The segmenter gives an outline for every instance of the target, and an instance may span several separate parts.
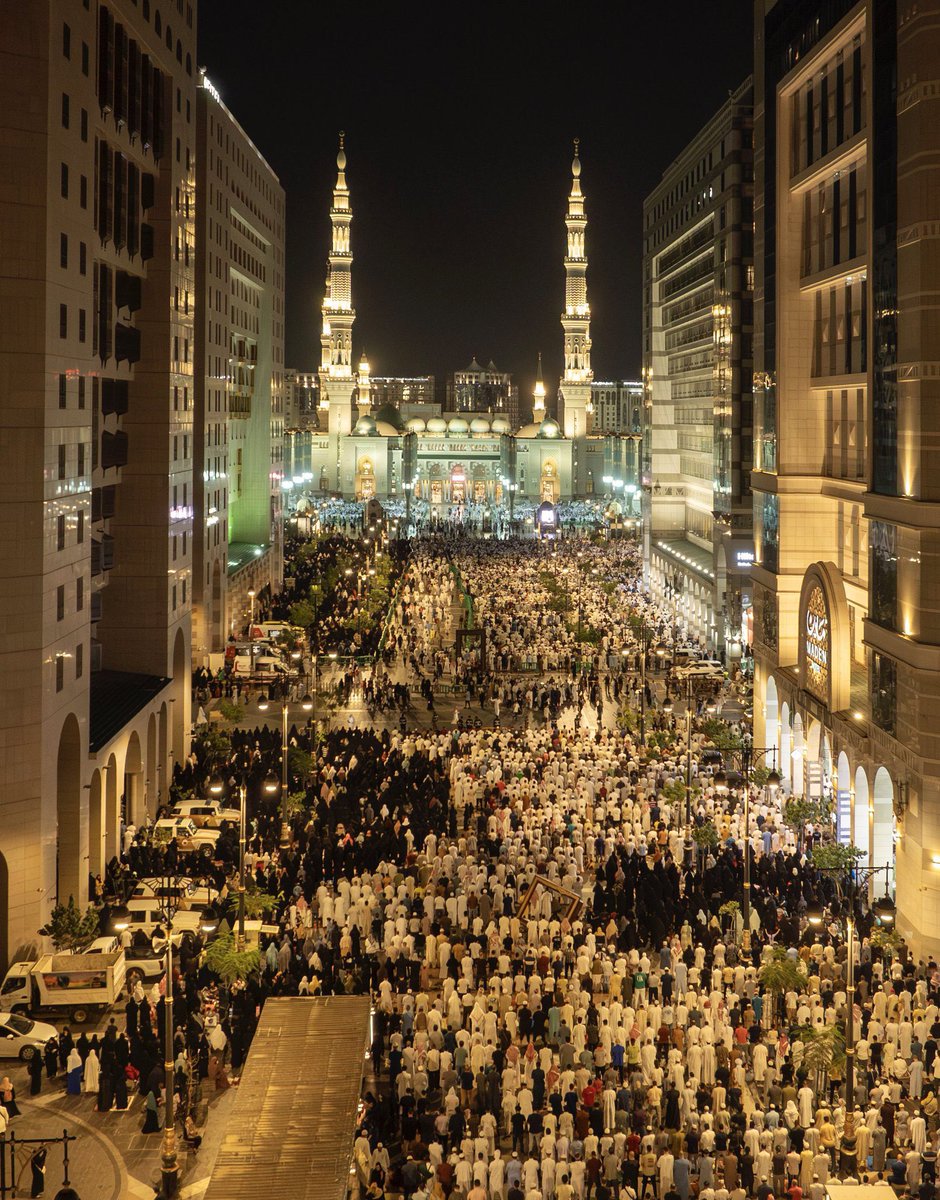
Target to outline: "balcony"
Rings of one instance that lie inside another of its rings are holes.
[[[114,564],[114,554],[113,537],[108,534],[103,534],[98,538],[92,540],[91,567],[91,573],[93,577],[101,574],[112,569]]]
[[[129,380],[101,379],[101,412],[103,416],[115,415],[122,416],[128,411],[129,385]]]
[[[140,309],[141,305],[142,278],[119,269],[116,274],[115,299],[118,308],[126,309],[133,313]]]
[[[140,358],[140,331],[133,327],[119,322],[115,328],[115,356],[118,362],[125,361],[132,363],[138,362]]]
[[[101,465],[104,470],[126,466],[128,458],[128,438],[125,432],[110,433],[106,431],[102,434],[101,457]]]
[[[92,489],[92,522],[96,523],[114,517],[116,489],[113,485],[98,487]]]

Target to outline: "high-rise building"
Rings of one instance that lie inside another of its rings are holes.
[[[591,384],[591,400],[593,408],[592,432],[596,435],[611,434],[641,435],[643,418],[643,385],[641,381],[595,381]]]
[[[305,372],[287,367],[284,372],[284,424],[286,430],[297,430],[316,429],[318,425],[319,387],[318,373],[314,372]]]
[[[505,417],[514,430],[519,425],[519,407],[518,386],[513,383],[511,373],[499,371],[492,359],[485,368],[474,357],[469,365],[463,369],[455,372],[447,382],[446,391],[446,411],[458,413],[474,413]]]
[[[278,179],[204,74],[200,74],[197,96],[196,190],[200,199],[196,227],[196,357],[194,435],[196,467],[194,474],[193,659],[200,664],[208,653],[222,650],[227,636],[249,620],[249,589],[279,591],[284,572],[280,502],[282,480],[285,196]]]
[[[18,945],[33,941],[56,899],[86,901],[89,881],[118,850],[122,816],[137,823],[165,797],[172,764],[188,751],[193,487],[196,105],[194,4],[140,6],[131,0],[37,0],[0,9],[0,168],[5,184],[0,201],[3,434],[0,438],[0,593],[4,618],[0,626],[0,967]]]
[[[389,406],[396,408],[404,415],[419,411],[419,407],[437,403],[434,374],[410,377],[390,377],[376,376],[371,379],[372,408],[377,411]]]
[[[748,575],[754,555],[750,487],[752,399],[753,235],[752,85],[749,77],[674,160],[644,204],[643,371],[646,387],[646,529],[650,585],[654,595],[673,609],[674,619],[715,653],[738,658],[748,637],[750,594]]]
[[[936,198],[940,191],[940,0],[903,5],[887,0],[781,3],[759,0],[755,8],[755,177],[757,192],[755,259],[755,564],[754,568],[755,734],[795,795],[833,800],[838,838],[863,850],[863,863],[877,868],[871,887],[876,896],[897,882],[898,926],[918,957],[940,950],[940,729],[935,716],[940,687],[940,523],[940,456],[935,429],[940,411],[940,263],[936,251]]]

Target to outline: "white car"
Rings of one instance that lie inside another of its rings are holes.
[[[173,817],[189,817],[197,827],[218,828],[224,820],[236,824],[240,823],[240,809],[223,806],[218,800],[209,798],[205,799],[181,800],[173,808],[171,813]]]
[[[175,838],[178,849],[181,853],[196,851],[211,855],[219,838],[219,830],[204,828],[197,828],[194,822],[188,817],[173,817],[159,819],[153,827],[153,840],[159,844],[167,844]]]
[[[0,1058],[16,1058],[25,1063],[30,1061],[35,1055],[43,1053],[46,1043],[57,1035],[57,1031],[52,1025],[35,1021],[21,1013],[0,1012]]]

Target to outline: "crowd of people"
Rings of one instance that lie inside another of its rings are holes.
[[[460,1200],[822,1200],[830,1180],[885,1181],[918,1200],[934,1200],[940,1124],[940,977],[936,963],[885,951],[865,888],[857,895],[854,1087],[846,1098],[844,1041],[848,996],[844,922],[810,925],[810,905],[844,912],[843,880],[815,866],[809,840],[784,820],[785,796],[762,777],[728,789],[699,696],[690,721],[664,704],[669,684],[645,682],[642,661],[652,641],[689,642],[643,592],[634,544],[499,542],[434,536],[412,548],[376,666],[350,671],[342,700],[361,694],[366,705],[358,721],[339,714],[332,727],[291,729],[290,741],[304,756],[287,848],[280,845],[280,813],[263,795],[262,779],[279,762],[280,734],[265,727],[236,731],[221,762],[197,747],[177,779],[200,792],[219,769],[230,792],[246,781],[251,818],[245,861],[253,890],[274,899],[257,972],[227,988],[212,977],[195,946],[180,956],[174,979],[179,1111],[186,1115],[192,1075],[224,1087],[238,1076],[260,1008],[269,995],[371,994],[376,1013],[362,1120],[352,1147],[359,1196]],[[163,1000],[141,989],[97,1046],[58,1046],[53,1068],[72,1080],[68,1063],[76,1051],[100,1105],[125,1099],[115,1080],[100,1098],[106,1059],[136,1071],[145,1130],[159,1128],[162,1079],[153,1051]],[[444,681],[483,702],[491,717],[483,729],[435,711],[435,687]],[[455,654],[466,593],[487,644]],[[158,865],[139,856],[148,839],[137,832],[113,872],[118,876]],[[229,836],[210,871],[219,886],[233,874],[237,844]],[[751,901],[745,926],[742,883],[745,852],[751,858]],[[650,717],[642,734],[631,715],[643,699]],[[579,640],[578,623],[599,633],[595,642]],[[430,706],[430,720],[419,719],[418,695]]]

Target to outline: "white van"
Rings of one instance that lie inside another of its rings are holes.
[[[224,820],[236,824],[240,824],[240,809],[224,807],[219,801],[212,798],[206,799],[182,800],[175,804],[171,812],[172,817],[186,817],[192,820],[196,828],[219,828]]]
[[[165,918],[161,910],[161,901],[154,897],[131,897],[127,904],[130,920],[129,931],[132,935],[139,930],[151,937],[158,928],[165,928]],[[201,933],[202,915],[201,910],[180,909],[174,914],[171,925],[174,935],[178,934],[196,936]]]

